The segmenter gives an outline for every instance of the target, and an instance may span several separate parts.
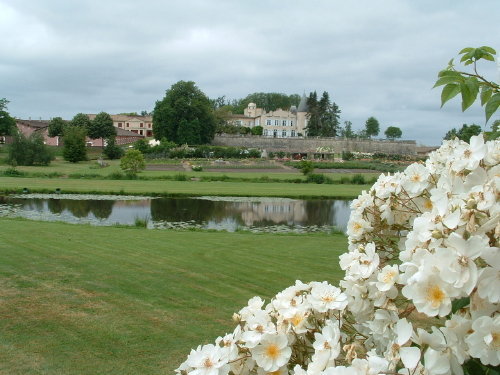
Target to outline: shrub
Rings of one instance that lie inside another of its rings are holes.
[[[175,175],[174,178],[175,181],[186,181],[188,180],[188,176],[186,174],[182,173],[179,173]]]
[[[193,165],[192,164],[191,169],[196,172],[200,172],[203,171],[203,167],[200,165]]]
[[[354,154],[352,152],[348,151],[342,151],[342,160],[349,161],[349,160],[353,160],[354,158]]]
[[[143,154],[137,150],[132,149],[127,151],[120,161],[120,167],[129,177],[134,176],[145,168],[145,162]]]
[[[3,175],[6,176],[13,177],[17,177],[24,176],[25,174],[24,172],[20,171],[14,167],[10,167],[3,171]]]
[[[116,140],[115,137],[112,137],[108,139],[107,144],[103,151],[105,156],[111,160],[118,159],[122,157],[124,153],[124,151],[121,147],[116,144]]]
[[[63,145],[63,158],[67,161],[74,163],[81,161],[87,160],[86,148],[85,141],[86,131],[84,127],[76,126],[68,126],[64,128]]]
[[[329,184],[333,183],[333,180],[323,174],[319,174],[309,173],[307,176],[306,180],[308,183],[325,184]]]
[[[26,138],[20,131],[13,136],[13,142],[9,147],[9,152],[7,160],[10,165],[23,165],[27,166],[36,165],[49,165],[54,158],[52,151],[44,143],[43,137],[40,133],[36,132]]]
[[[301,170],[301,172],[305,175],[307,175],[313,172],[314,170],[314,165],[312,161],[302,160],[298,163],[298,164],[297,168]]]
[[[356,184],[362,185],[367,183],[366,182],[364,176],[360,174],[355,174],[351,179],[351,183]]]

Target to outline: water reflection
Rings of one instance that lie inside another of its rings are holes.
[[[207,198],[203,199],[189,198],[169,198],[122,200],[84,199],[60,199],[56,196],[49,198],[26,198],[18,197],[0,197],[0,216],[21,216],[39,220],[59,220],[76,223],[88,223],[100,225],[124,224],[132,226],[137,219],[150,221],[150,227],[172,227],[171,223],[183,223],[181,227],[195,227],[211,229],[222,229],[232,231],[239,229],[275,227],[303,228],[324,227],[335,227],[345,231],[349,214],[349,200],[300,200],[273,198]]]

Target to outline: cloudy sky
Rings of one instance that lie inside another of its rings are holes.
[[[421,144],[438,145],[447,130],[465,123],[484,125],[484,112],[477,103],[465,113],[461,112],[458,97],[440,110],[440,91],[432,88],[437,73],[462,47],[488,45],[500,52],[500,0],[360,0],[356,1],[320,0],[275,1],[203,0],[0,0],[0,96],[10,100],[9,113],[18,118],[47,119],[58,116],[68,119],[79,113],[150,111],[171,85],[180,80],[192,80],[210,97],[241,98],[252,92],[306,93],[327,91],[342,111],[342,121],[350,120],[356,130],[361,129],[369,116],[379,119],[382,135],[387,126],[400,126],[404,139],[415,139]],[[499,67],[490,62],[479,68],[489,79],[499,81]]]

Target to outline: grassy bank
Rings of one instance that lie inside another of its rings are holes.
[[[195,196],[208,195],[231,196],[268,196],[298,198],[353,198],[359,195],[362,190],[368,189],[370,185],[334,185],[279,183],[225,182],[218,181],[208,182],[199,181],[121,180],[78,179],[64,178],[54,179],[40,178],[0,177],[0,192],[20,192],[26,187],[32,192],[53,192],[59,188],[63,193],[132,194],[146,195],[150,194],[172,196]]]
[[[191,347],[208,342],[232,329],[231,314],[238,310],[254,295],[269,297],[295,281],[326,280],[336,282],[341,276],[338,267],[338,255],[346,249],[346,238],[341,235],[281,235],[230,233],[159,231],[132,228],[76,226],[67,224],[0,219],[0,374],[139,374],[143,375],[169,373],[185,358]]]

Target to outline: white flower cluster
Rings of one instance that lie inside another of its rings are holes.
[[[325,282],[297,283],[278,294],[265,307],[263,300],[255,296],[235,317],[239,324],[233,333],[217,339],[214,345],[206,345],[192,351],[185,362],[177,369],[177,374],[200,375],[252,374],[337,375],[369,375],[384,374],[431,375],[464,374],[464,367],[473,362],[477,369],[500,366],[500,257],[498,245],[500,232],[500,211],[497,186],[500,180],[500,141],[485,142],[481,136],[472,137],[470,144],[458,140],[448,141],[423,164],[413,163],[404,172],[391,175],[382,175],[370,190],[361,194],[352,204],[352,211],[348,227],[349,251],[340,257],[340,266],[346,272],[339,289]]]

